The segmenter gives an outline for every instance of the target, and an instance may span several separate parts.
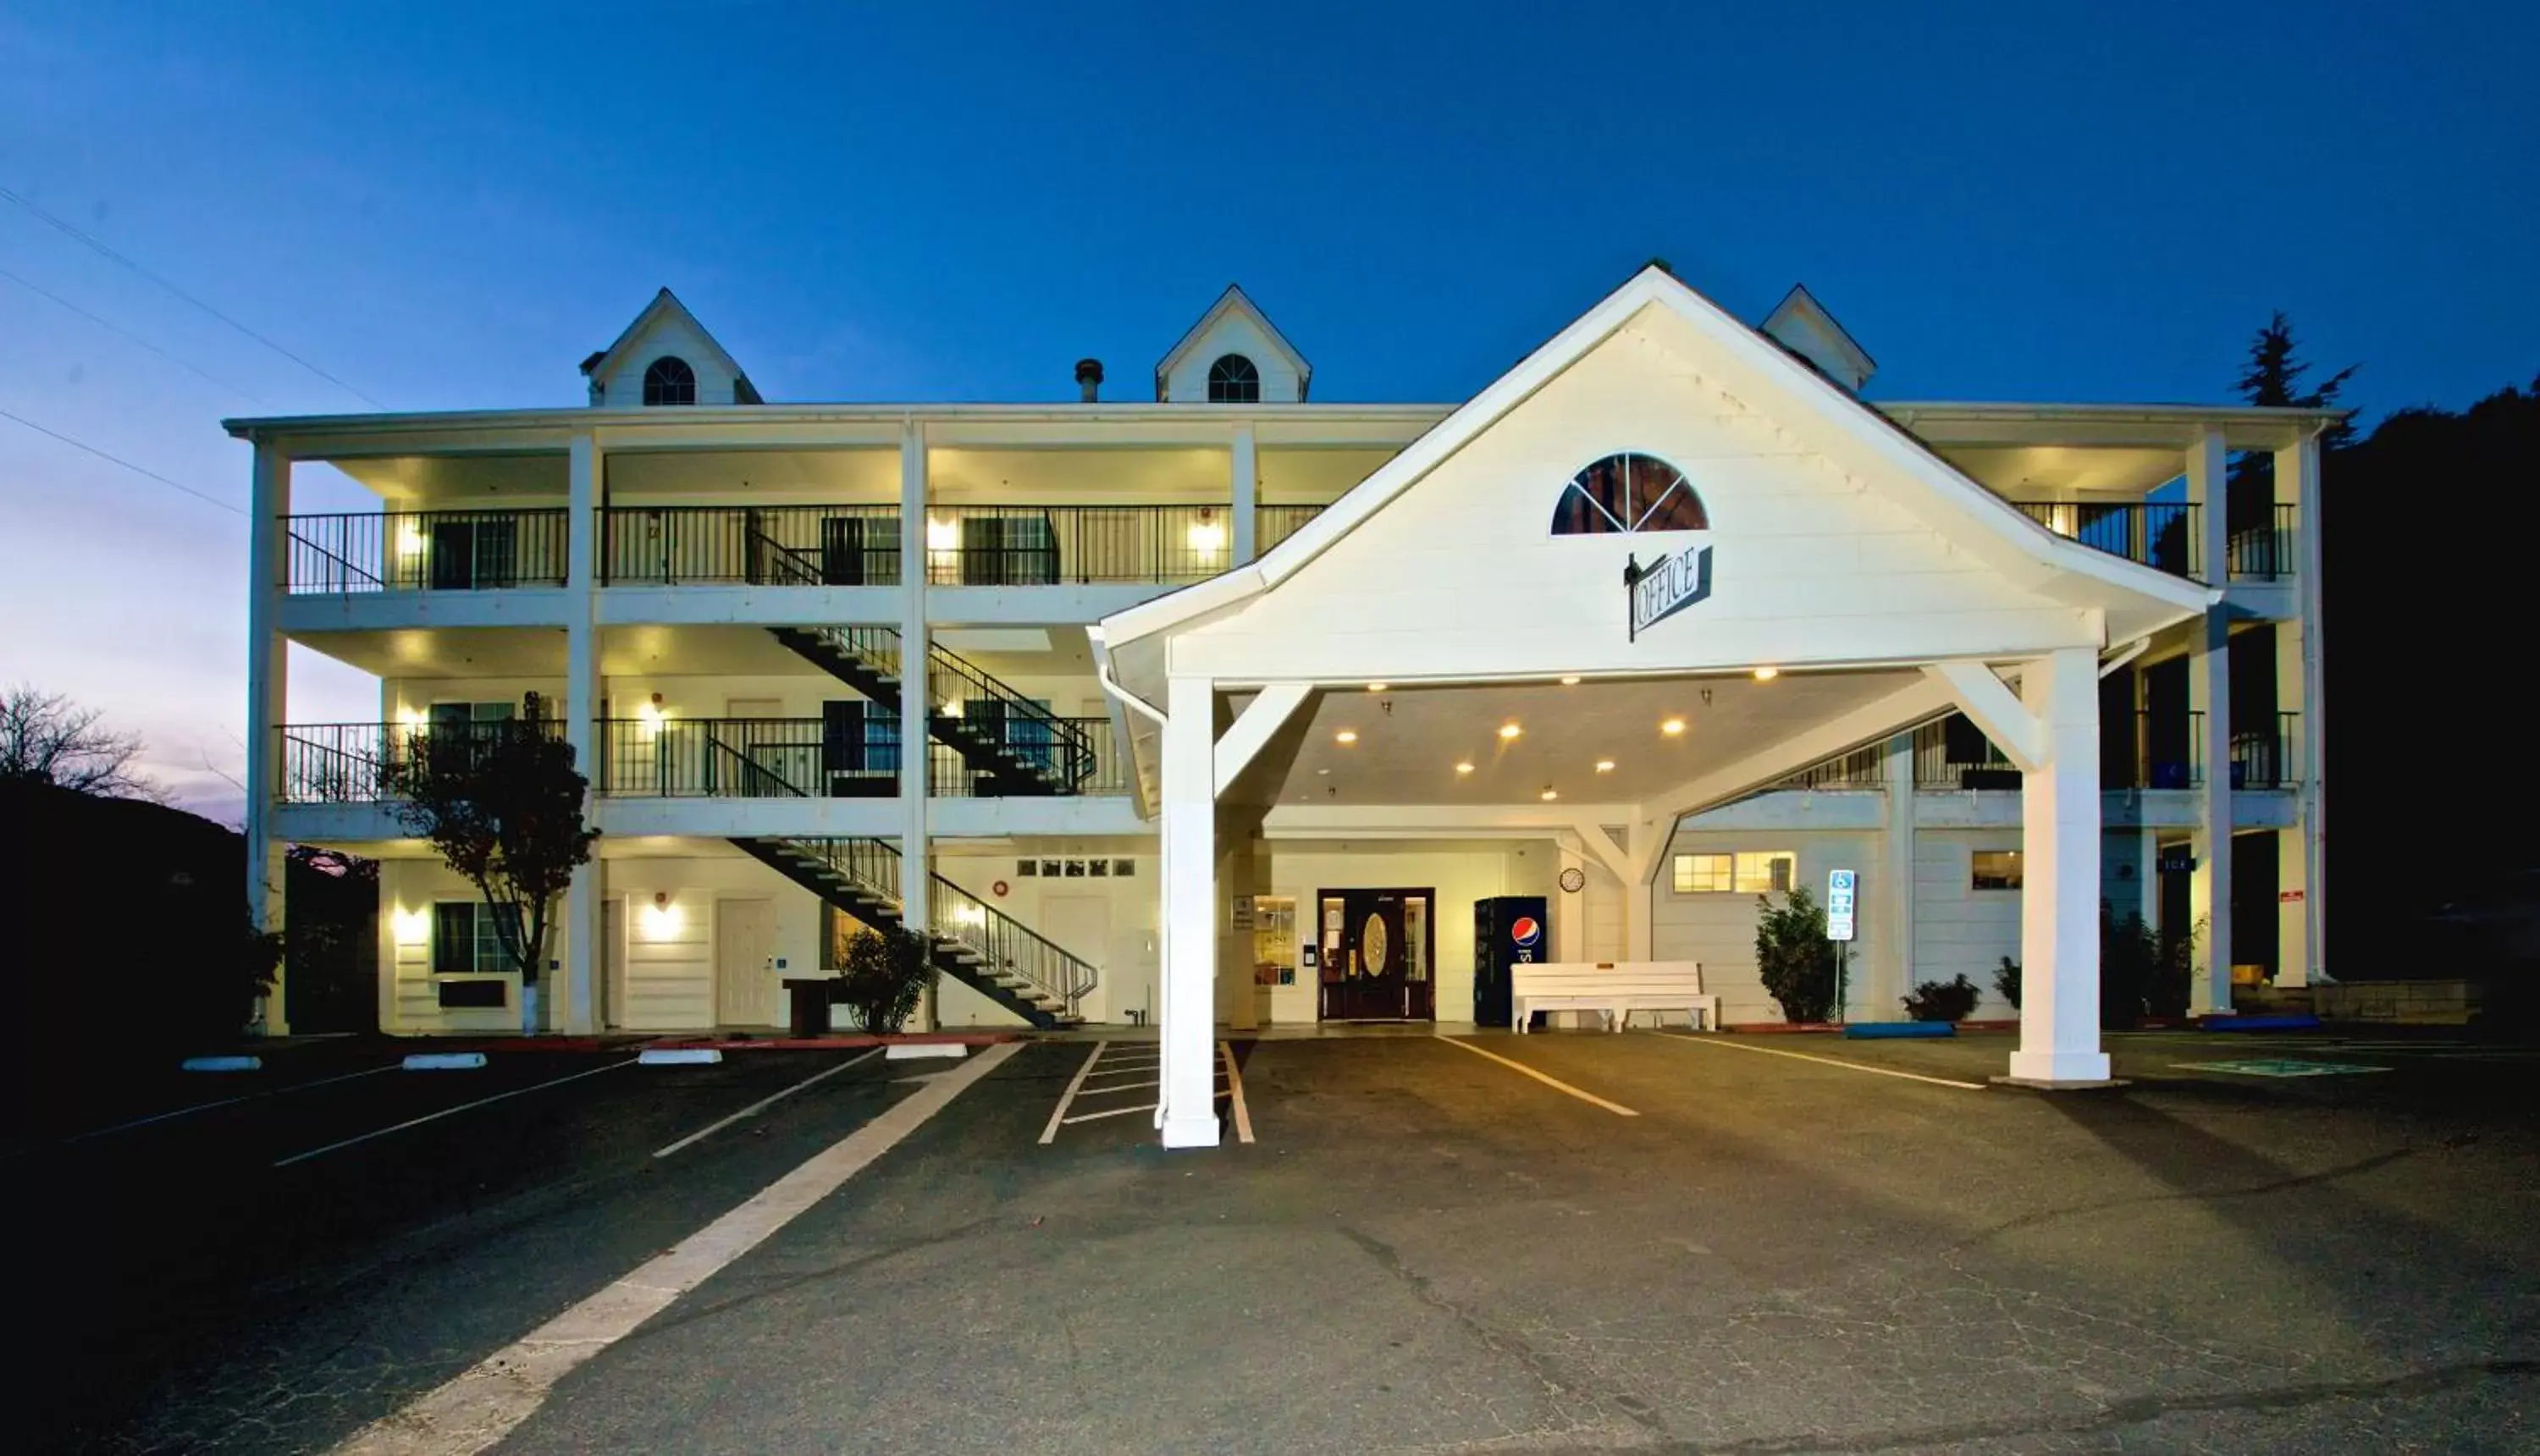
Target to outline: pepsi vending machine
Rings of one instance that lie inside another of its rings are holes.
[[[1507,1027],[1512,1021],[1511,965],[1539,962],[1548,958],[1549,948],[1544,896],[1510,896],[1479,900],[1475,905],[1473,1018],[1477,1025]]]

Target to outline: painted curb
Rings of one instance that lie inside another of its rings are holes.
[[[968,1047],[961,1042],[920,1043],[903,1043],[888,1044],[884,1054],[884,1061],[952,1058],[956,1059],[967,1056]]]
[[[402,1068],[406,1071],[445,1071],[481,1069],[487,1065],[486,1054],[479,1052],[459,1053],[429,1053],[409,1054],[403,1059]]]
[[[1956,1033],[1955,1025],[1946,1021],[1859,1022],[1847,1025],[1843,1035],[1848,1039],[1922,1039],[1953,1037]]]
[[[180,1070],[189,1073],[233,1073],[261,1071],[261,1059],[254,1056],[228,1055],[192,1057],[184,1059],[180,1064]]]
[[[648,1048],[638,1054],[638,1064],[645,1066],[683,1066],[720,1064],[723,1059],[722,1051],[714,1048]]]

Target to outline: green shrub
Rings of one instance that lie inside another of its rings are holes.
[[[1836,957],[1834,944],[1826,938],[1826,917],[1803,886],[1789,890],[1785,907],[1777,910],[1770,896],[1759,897],[1756,952],[1762,983],[1781,1008],[1787,1021],[1798,1023],[1823,1022],[1831,1018],[1836,991]]]
[[[2009,956],[2003,956],[1995,973],[1994,982],[1998,992],[2014,1010],[2020,1006],[2022,966]]]
[[[1918,1021],[1945,1021],[1954,1023],[1967,1017],[1973,1010],[1980,997],[1980,989],[1961,972],[1948,982],[1926,982],[1918,984],[1912,993],[1902,999],[1903,1005],[1911,1018]]]
[[[846,984],[840,1000],[855,1012],[860,1026],[868,1032],[884,1035],[897,1033],[916,1008],[933,974],[927,938],[901,926],[879,930],[864,930],[850,940],[839,976]]]
[[[2119,918],[2111,912],[2102,914],[2100,979],[2103,1026],[2132,1027],[2148,1015],[2169,1017],[2186,1014],[2197,948],[2205,928],[2202,921],[2184,931],[2154,930],[2137,914]]]

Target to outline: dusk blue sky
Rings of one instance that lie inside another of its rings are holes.
[[[2223,401],[2250,332],[2281,307],[2321,365],[2362,364],[2349,397],[2370,417],[2409,402],[2458,404],[2540,372],[2540,13],[2528,5],[1714,6],[1297,4],[1275,7],[627,5],[112,5],[15,0],[0,14],[0,182],[389,408],[402,410],[580,403],[578,364],[669,284],[778,401],[1070,398],[1073,360],[1097,355],[1123,396],[1227,282],[1238,279],[1314,363],[1317,400],[1458,401],[1652,257],[1750,320],[1803,279],[1879,360],[1873,397]],[[0,677],[67,692],[149,736],[153,767],[187,799],[234,818],[244,715],[245,520],[0,418]],[[248,460],[220,418],[373,407],[0,199],[0,408],[242,506]],[[376,718],[369,680],[299,655],[292,715],[307,722]],[[359,507],[363,492],[304,470],[303,510]]]

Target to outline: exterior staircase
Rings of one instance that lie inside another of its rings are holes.
[[[982,776],[975,793],[988,797],[1074,795],[1095,769],[1094,747],[1083,731],[940,645],[930,645],[927,666],[930,734]],[[776,640],[894,715],[902,701],[902,642],[897,629],[879,626],[769,627]],[[963,707],[958,714],[942,711],[943,705],[957,702]]]
[[[939,874],[930,874],[928,939],[935,967],[1043,1030],[1081,1025],[1078,1004],[1097,982],[1096,969],[972,896]],[[884,841],[867,838],[735,838],[733,844],[870,927],[902,924],[899,890],[900,851]]]
[[[991,797],[1075,794],[1095,769],[1093,747],[1082,731],[939,644],[929,644],[926,686],[931,737],[949,746],[983,777],[974,792]],[[834,627],[768,628],[780,643],[895,715],[901,708],[902,643],[897,629],[878,626]],[[818,585],[826,580],[816,558],[751,529],[752,579],[791,585]],[[942,704],[962,703],[959,715],[936,711]]]

